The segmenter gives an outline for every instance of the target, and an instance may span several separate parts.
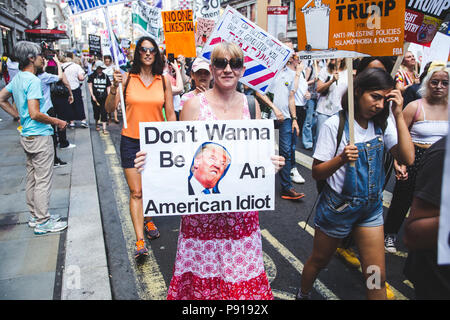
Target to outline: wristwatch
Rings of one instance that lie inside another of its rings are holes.
[[[297,117],[293,117],[290,119],[294,120],[297,120]]]

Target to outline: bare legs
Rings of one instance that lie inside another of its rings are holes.
[[[129,187],[130,193],[130,200],[129,204],[131,217],[136,235],[136,240],[144,239],[144,232],[143,228],[144,224],[143,208],[142,195],[141,176],[135,168],[128,168],[124,170],[126,179]],[[145,220],[151,220],[150,218]]]
[[[384,232],[382,226],[377,227],[358,227],[354,229],[354,237],[360,253],[362,268],[366,284],[366,293],[368,299],[386,299],[385,274]],[[302,274],[301,285],[301,292],[304,294],[311,292],[313,284],[320,271],[327,266],[340,242],[341,239],[328,236],[316,227],[312,253],[306,263]]]

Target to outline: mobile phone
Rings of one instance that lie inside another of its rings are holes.
[[[175,57],[174,59],[174,54],[173,53],[169,53],[168,56],[168,60],[170,63],[174,63]]]
[[[386,98],[384,101],[384,106],[385,110],[387,107],[389,111],[392,107],[392,101],[388,101]]]

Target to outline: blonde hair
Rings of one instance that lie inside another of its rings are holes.
[[[431,64],[428,70],[428,72],[426,76],[422,82],[418,91],[419,94],[424,98],[429,96],[428,83],[431,79],[434,73],[441,71],[446,72],[450,80],[450,68],[447,68],[445,64],[443,62],[439,64],[437,63]],[[446,99],[447,100],[448,98],[448,94]]]
[[[217,45],[214,48],[211,54],[211,61],[212,61],[216,58],[225,56],[227,53],[231,55],[231,58],[237,58],[244,59],[244,54],[242,50],[237,44],[230,42],[222,42]]]

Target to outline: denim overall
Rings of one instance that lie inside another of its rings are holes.
[[[346,173],[343,188],[340,194],[336,193],[327,183],[322,192],[317,207],[314,223],[323,232],[329,236],[337,238],[344,238],[349,234],[354,226],[373,227],[383,225],[383,213],[382,192],[385,176],[384,176],[383,153],[384,148],[383,135],[382,129],[375,125],[376,137],[369,141],[355,144],[358,149],[358,158],[355,162],[355,166],[350,166],[350,162],[346,164]],[[346,119],[345,128],[345,135],[347,138],[347,145],[349,135],[348,122]]]

